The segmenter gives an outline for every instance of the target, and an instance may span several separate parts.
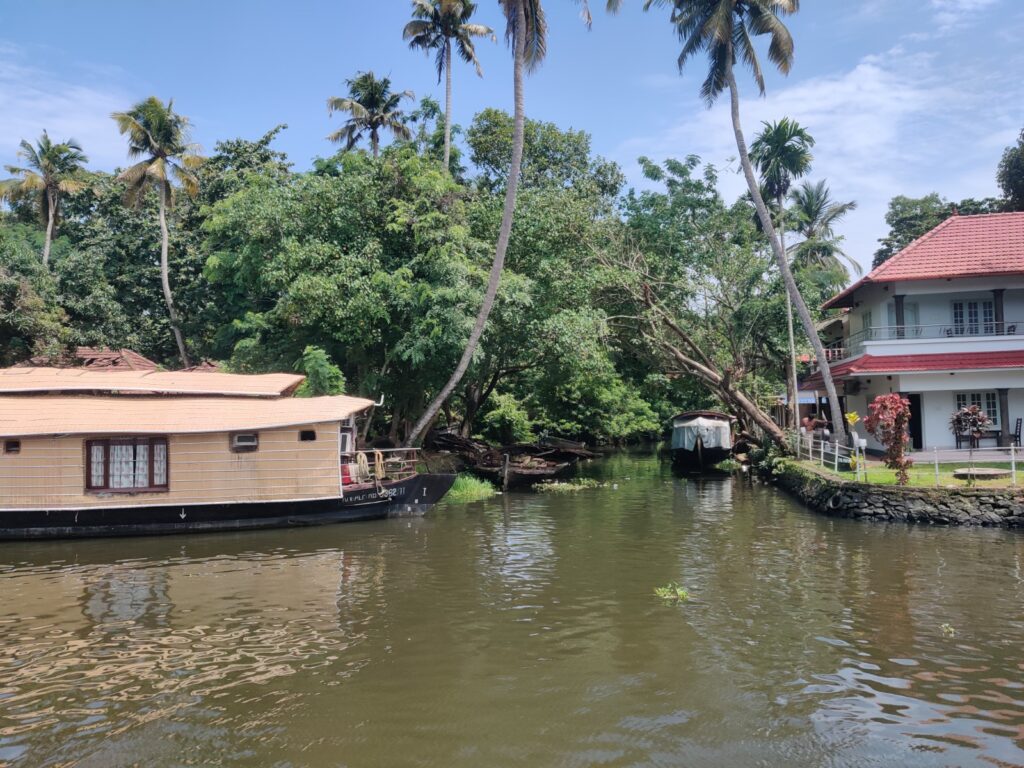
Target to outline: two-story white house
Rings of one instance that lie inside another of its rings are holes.
[[[993,421],[992,444],[1009,445],[1024,414],[1024,212],[967,216],[954,215],[827,302],[823,308],[848,310],[829,327],[837,338],[828,347],[829,365],[847,409],[864,417],[874,396],[897,391],[909,399],[913,416],[910,431],[914,449],[958,447],[949,423],[956,408],[978,404]],[[815,372],[802,388],[821,387],[820,373]]]

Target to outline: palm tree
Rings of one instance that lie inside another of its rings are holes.
[[[157,192],[161,242],[160,265],[162,291],[168,311],[172,330],[183,365],[186,369],[190,364],[170,285],[168,259],[169,239],[166,212],[174,203],[177,185],[190,197],[198,193],[199,181],[195,171],[203,161],[197,145],[189,143],[189,119],[173,111],[173,100],[165,104],[155,97],[150,97],[133,106],[130,111],[111,114],[121,134],[128,137],[128,158],[141,160],[119,174],[117,179],[127,184],[126,199],[129,205],[140,206],[148,189],[153,188]]]
[[[512,227],[523,154],[525,119],[524,92],[524,73],[535,69],[543,59],[546,51],[546,20],[540,0],[499,0],[506,19],[506,37],[513,49],[514,116],[511,161],[500,228],[488,281],[483,300],[462,355],[452,375],[425,410],[406,439],[406,445],[413,445],[434,420],[445,402],[458,385],[468,368],[477,348],[496,297]]]
[[[84,170],[83,166],[88,160],[81,147],[73,138],[60,143],[53,143],[45,130],[34,148],[28,141],[22,140],[17,154],[26,164],[22,167],[7,164],[6,170],[15,177],[0,183],[0,200],[37,197],[41,218],[46,227],[42,257],[43,265],[48,267],[53,235],[58,222],[62,195],[75,193],[87,187],[82,177]]]
[[[764,77],[752,36],[769,35],[768,59],[784,74],[788,74],[792,64],[794,47],[791,34],[778,16],[796,13],[799,8],[799,0],[646,0],[645,7],[671,5],[671,20],[682,43],[682,49],[676,62],[681,70],[695,54],[705,52],[709,60],[708,73],[701,87],[701,93],[709,107],[727,88],[730,94],[731,118],[739,157],[746,182],[764,231],[768,238],[787,290],[818,360],[830,404],[832,424],[836,438],[845,437],[846,429],[839,400],[823,346],[815,328],[813,319],[796,283],[783,246],[778,237],[760,189],[748,151],[740,119],[740,96],[735,74],[737,56],[750,69],[761,94],[765,93]]]
[[[795,121],[785,118],[775,123],[764,122],[762,130],[751,145],[750,158],[761,174],[762,196],[775,201],[779,240],[785,248],[785,201],[793,179],[808,173],[812,160],[811,148],[815,145],[813,137]],[[787,362],[790,396],[789,403],[792,423],[795,429],[799,422],[799,388],[797,378],[795,337],[793,325],[792,301],[787,290],[786,300],[789,358]]]
[[[397,138],[407,140],[412,136],[404,121],[404,116],[400,108],[401,100],[415,98],[409,90],[398,93],[391,92],[391,78],[383,77],[378,79],[372,71],[357,73],[355,77],[346,81],[349,91],[349,97],[330,97],[327,102],[329,114],[336,112],[345,112],[351,115],[342,128],[327,137],[331,142],[345,142],[345,151],[350,151],[367,132],[374,158],[379,156],[380,131],[387,129]]]
[[[805,182],[790,192],[791,207],[796,233],[803,237],[802,241],[789,247],[792,265],[796,269],[814,269],[838,274],[843,284],[849,280],[848,265],[858,276],[862,271],[861,265],[841,249],[842,238],[835,235],[834,226],[848,213],[858,207],[854,201],[840,203],[833,201],[826,180],[815,183]]]
[[[488,37],[496,39],[491,28],[469,22],[476,9],[476,4],[467,0],[413,0],[413,19],[408,22],[403,31],[403,39],[408,40],[411,48],[420,48],[425,52],[436,51],[435,60],[439,83],[445,78],[446,98],[445,107],[444,166],[448,170],[450,159],[452,99],[451,62],[453,43],[463,61],[474,65],[478,76],[483,77],[482,69],[477,58],[473,42],[473,37]]]

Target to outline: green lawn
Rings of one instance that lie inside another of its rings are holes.
[[[934,466],[931,462],[921,461],[910,468],[910,486],[921,487],[936,487]],[[896,485],[895,471],[886,468],[879,462],[869,460],[866,472],[866,482],[881,485]],[[954,470],[971,466],[968,462],[939,464],[939,486],[964,487],[969,486],[965,480],[954,478],[953,474]],[[974,487],[1006,488],[1012,486],[1012,477],[998,479],[975,481]],[[974,462],[973,466],[977,468],[990,468],[1009,469],[1009,462]],[[856,480],[856,474],[852,472],[839,472],[838,475],[843,479],[852,481]],[[1019,478],[1019,483],[1024,485],[1024,466],[1019,466],[1018,470],[1022,473]],[[803,462],[803,463],[821,468],[816,462]],[[824,468],[831,473],[829,467]]]

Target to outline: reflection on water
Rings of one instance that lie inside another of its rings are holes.
[[[618,485],[565,497],[512,494],[469,507],[438,508],[427,517],[301,530],[196,537],[1,545],[0,557],[0,766],[253,765],[309,766],[654,765],[717,766],[1024,765],[1024,537],[1020,532],[874,525],[821,518],[806,512],[775,490],[738,480],[678,478],[652,458],[622,456],[592,468]],[[693,600],[682,606],[662,605],[651,590],[672,579],[687,585]]]

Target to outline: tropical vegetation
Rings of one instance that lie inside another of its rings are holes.
[[[512,56],[514,111],[485,108],[462,129],[454,120],[447,81],[445,109],[429,96],[419,101],[367,69],[346,81],[349,95],[327,103],[347,120],[329,139],[342,145],[299,171],[275,143],[286,126],[274,126],[262,136],[222,140],[205,153],[189,142],[189,120],[155,96],[114,115],[133,162],[125,169],[86,171],[83,150],[74,141],[22,143],[24,163],[2,187],[6,206],[0,210],[0,365],[35,357],[56,360],[77,345],[130,347],[172,369],[207,360],[231,371],[297,370],[308,374],[304,394],[347,392],[378,400],[364,435],[417,443],[433,425],[501,441],[528,440],[545,433],[603,442],[629,441],[658,434],[676,411],[715,406],[733,411],[749,439],[785,442],[770,412],[798,357],[823,354],[814,327],[820,302],[850,277],[836,225],[854,204],[833,200],[827,182],[809,180],[811,131],[780,116],[747,148],[740,121],[735,62],[745,65],[761,91],[765,81],[752,39],[767,36],[769,61],[785,74],[792,63],[793,41],[781,18],[797,10],[796,0],[649,1],[646,6],[669,6],[684,65],[701,52],[709,58],[702,94],[709,103],[727,91],[748,193],[737,200],[724,197],[716,168],[695,157],[639,159],[647,184],[627,190],[621,168],[594,153],[588,133],[526,118],[526,75],[539,69],[549,42],[540,0],[502,0],[501,9]],[[435,71],[450,81],[452,52],[476,64],[473,41],[489,35],[471,2],[416,0],[411,21],[394,34],[433,54]],[[893,249],[948,205],[937,197],[893,211]],[[791,333],[793,310],[804,334]]]

